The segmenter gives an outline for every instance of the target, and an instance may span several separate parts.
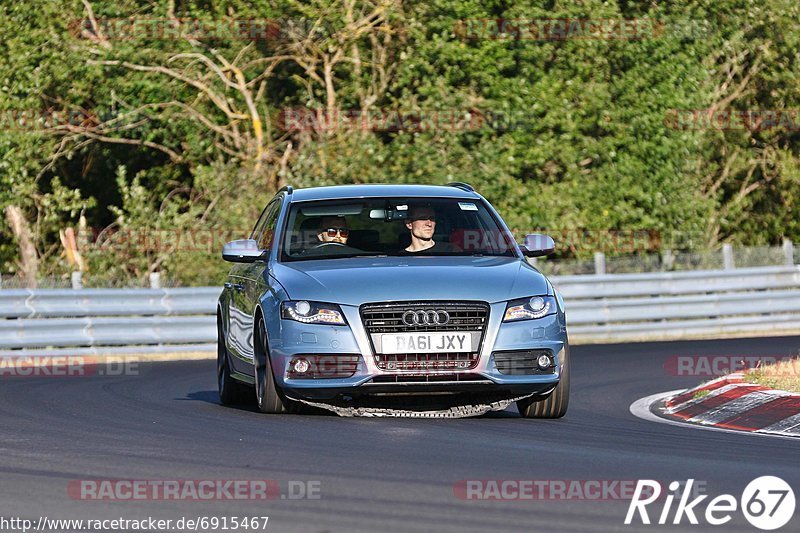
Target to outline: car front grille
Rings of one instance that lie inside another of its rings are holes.
[[[369,383],[374,384],[399,383],[425,383],[448,382],[483,382],[494,383],[479,374],[463,373],[447,373],[445,374],[402,374],[382,375],[374,377]]]
[[[369,334],[413,332],[467,331],[483,331],[488,318],[489,308],[488,304],[477,302],[397,302],[399,303],[368,304],[361,306],[361,314],[364,325]],[[403,314],[409,310],[418,311],[445,310],[451,318],[446,325],[412,326],[406,325],[403,321]]]
[[[383,370],[468,370],[476,367],[478,362],[478,352],[462,352],[460,353],[435,353],[413,354],[376,354],[375,361],[379,368]]]
[[[460,371],[474,369],[478,363],[480,351],[489,314],[489,305],[481,302],[404,302],[365,304],[361,308],[361,317],[370,339],[378,368],[390,371],[427,371],[452,370]],[[472,332],[480,337],[477,350],[468,352],[384,354],[375,346],[380,346],[378,339],[381,334],[396,333],[450,332],[449,331]],[[445,311],[449,318],[446,324],[409,325],[403,322],[403,315],[408,311],[418,312],[435,311]]]

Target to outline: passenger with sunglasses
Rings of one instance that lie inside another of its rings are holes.
[[[349,236],[349,231],[345,217],[329,216],[321,217],[318,228],[317,238],[320,242],[329,243],[347,244]]]

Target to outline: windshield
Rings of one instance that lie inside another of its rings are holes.
[[[408,256],[415,255],[468,256],[475,255],[498,256],[515,256],[512,235],[503,231],[482,201],[457,199],[389,198],[370,198],[297,203],[291,206],[282,246],[281,261],[313,260],[367,256]]]

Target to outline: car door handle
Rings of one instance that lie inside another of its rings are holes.
[[[236,292],[240,292],[244,290],[244,285],[242,284],[236,284],[228,282],[224,282],[224,287],[227,289],[232,289],[238,291]]]
[[[229,282],[225,282],[224,284],[224,288],[228,289],[232,289],[233,285],[233,284]]]

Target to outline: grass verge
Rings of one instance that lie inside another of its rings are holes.
[[[693,399],[697,399],[702,398],[709,395],[710,391],[706,389],[702,389],[694,392],[693,397]]]
[[[793,392],[800,392],[800,359],[781,360],[776,363],[768,365],[748,371],[745,375],[745,381],[762,385],[766,387]]]

